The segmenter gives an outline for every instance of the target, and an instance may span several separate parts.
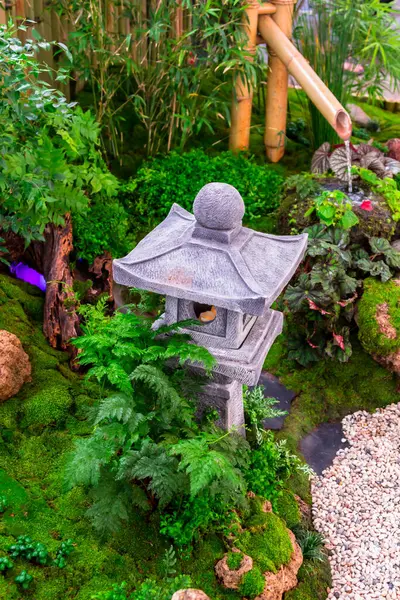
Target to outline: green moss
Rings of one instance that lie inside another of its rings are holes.
[[[326,600],[331,583],[330,570],[328,560],[322,562],[309,561],[305,560],[298,573],[298,577],[299,583],[297,587],[285,594],[285,600]]]
[[[358,410],[373,411],[377,408],[398,402],[398,397],[396,377],[374,361],[362,348],[356,336],[352,338],[353,353],[349,363],[341,363],[330,360],[321,361],[306,368],[301,367],[295,362],[287,359],[286,337],[284,333],[275,342],[271,356],[268,355],[263,368],[277,375],[285,386],[295,392],[296,398],[292,403],[290,413],[286,418],[283,429],[277,434],[277,439],[286,439],[291,451],[298,452],[301,439],[323,422],[338,421],[345,416]],[[308,478],[300,473],[289,480],[288,487],[310,503],[309,484]]]
[[[64,386],[58,386],[56,385],[42,390],[25,401],[24,406],[24,418],[22,424],[23,427],[38,426],[43,427],[47,425],[59,423],[66,419],[70,407],[72,403],[72,399],[68,389]]]
[[[262,572],[269,570],[276,571],[283,564],[288,564],[293,552],[293,547],[284,522],[276,515],[272,513],[264,513],[260,530],[253,532],[246,530],[240,535],[236,544],[239,549],[253,558],[255,565],[259,566]]]
[[[288,528],[291,529],[300,523],[301,519],[301,516],[298,504],[292,492],[288,490],[283,490],[282,495],[278,497],[276,501],[275,512],[285,521]]]
[[[254,598],[263,592],[265,585],[265,580],[260,570],[256,566],[252,570],[244,574],[242,578],[241,582],[239,586],[239,593],[243,596],[247,598]]]
[[[240,567],[243,558],[243,554],[240,552],[229,552],[227,556],[227,565],[230,570],[238,570]]]
[[[364,292],[358,306],[358,314],[359,338],[364,349],[370,354],[385,356],[397,351],[400,347],[400,287],[392,280],[384,283],[374,278],[369,278],[364,281]],[[387,305],[388,325],[395,330],[397,335],[393,338],[389,337],[382,332],[376,318],[377,308],[381,305]]]

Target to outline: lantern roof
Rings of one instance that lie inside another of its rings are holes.
[[[258,232],[241,225],[244,209],[244,203],[238,191],[228,184],[210,183],[201,189],[194,202],[192,214],[174,203],[167,217],[136,246],[126,257],[113,261],[113,272],[115,281],[120,284],[253,315],[263,315],[291,279],[304,255],[307,244],[307,235],[277,236]]]

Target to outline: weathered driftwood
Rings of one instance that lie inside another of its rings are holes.
[[[43,274],[47,282],[44,312],[43,329],[45,335],[52,347],[65,350],[70,348],[70,339],[78,335],[79,327],[79,321],[75,308],[73,288],[73,278],[70,267],[69,257],[73,248],[71,216],[66,214],[64,226],[47,225],[44,235],[46,241],[33,243],[30,252],[34,262]]]

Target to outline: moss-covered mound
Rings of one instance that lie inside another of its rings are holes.
[[[358,305],[358,312],[359,338],[364,349],[383,365],[400,374],[400,280],[391,280],[384,283],[373,278],[368,278],[364,283],[364,293]]]
[[[292,529],[298,525],[301,520],[301,516],[299,507],[294,495],[290,490],[283,490],[282,494],[278,497],[275,503],[276,504],[275,511],[285,522],[287,527],[290,529]]]
[[[270,512],[266,513],[261,512],[251,516],[246,523],[247,529],[241,534],[236,544],[236,546],[246,554],[252,557],[255,565],[260,568],[261,572],[271,571],[276,573],[280,566],[289,562],[293,552],[293,547],[284,522],[276,515]]]
[[[159,515],[155,513],[145,520],[141,514],[137,514],[132,527],[108,539],[100,539],[84,515],[91,502],[85,490],[78,488],[68,491],[65,487],[63,474],[66,457],[77,437],[88,433],[92,429],[86,418],[86,410],[98,397],[98,389],[70,371],[66,354],[50,349],[42,332],[43,294],[35,288],[0,274],[0,327],[17,335],[29,356],[32,366],[32,382],[24,385],[19,394],[0,405],[0,495],[6,497],[7,509],[0,514],[0,557],[8,556],[7,549],[16,542],[18,536],[29,535],[33,542],[44,543],[53,559],[63,541],[71,539],[76,545],[64,568],[37,565],[24,558],[13,559],[14,567],[0,575],[0,598],[6,600],[19,600],[24,597],[40,600],[90,600],[94,594],[111,588],[114,583],[127,581],[127,591],[132,590],[148,576],[162,582],[166,574],[163,559],[170,542],[159,535]],[[214,535],[202,540],[191,557],[179,558],[175,569],[192,577],[193,587],[203,589],[212,599],[239,598],[238,594],[223,590],[217,581],[214,572],[214,563],[223,554],[225,548],[222,540]],[[22,592],[13,580],[24,569],[34,577],[30,589]]]
[[[396,351],[400,348],[400,282],[397,280],[390,280],[384,283],[374,278],[369,278],[364,281],[364,293],[358,305],[358,314],[359,338],[364,348],[369,354],[373,355],[377,354],[385,356]]]
[[[286,192],[277,211],[278,228],[280,233],[292,233],[301,232],[304,228],[319,222],[315,212],[307,216],[307,211],[313,206],[315,197],[324,190],[333,190],[337,189],[346,192],[342,182],[330,177],[322,178],[318,176],[312,177],[308,174],[294,176],[287,181]],[[362,209],[360,202],[353,203],[352,209],[358,218],[360,223],[351,229],[351,237],[353,242],[358,243],[368,237],[383,237],[390,240],[396,231],[396,224],[392,218],[392,213],[383,197],[376,194],[369,189],[365,183],[359,183],[360,191],[364,194],[363,198],[370,200],[373,207],[372,211]]]

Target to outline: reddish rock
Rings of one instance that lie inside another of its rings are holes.
[[[388,152],[389,157],[394,159],[398,161],[400,161],[400,138],[393,138],[387,142]]]
[[[17,336],[4,330],[0,330],[0,402],[7,400],[18,393],[24,383],[31,380],[31,367],[28,355],[25,352],[20,341]]]
[[[250,556],[244,555],[240,566],[238,570],[230,570],[227,564],[227,553],[218,563],[217,563],[215,567],[215,571],[217,576],[221,581],[224,586],[229,589],[238,589],[239,585],[244,574],[251,570],[253,567],[253,561]],[[235,548],[231,551],[236,552],[240,552]]]
[[[174,593],[171,600],[211,600],[203,591],[195,589],[187,589],[185,590],[180,590]]]
[[[290,561],[287,565],[283,565],[277,573],[268,572],[264,574],[266,584],[263,592],[254,600],[282,600],[283,594],[295,587],[298,583],[297,576],[298,571],[303,561],[302,551],[296,541],[294,534],[289,529],[288,531],[293,547],[293,553]]]

